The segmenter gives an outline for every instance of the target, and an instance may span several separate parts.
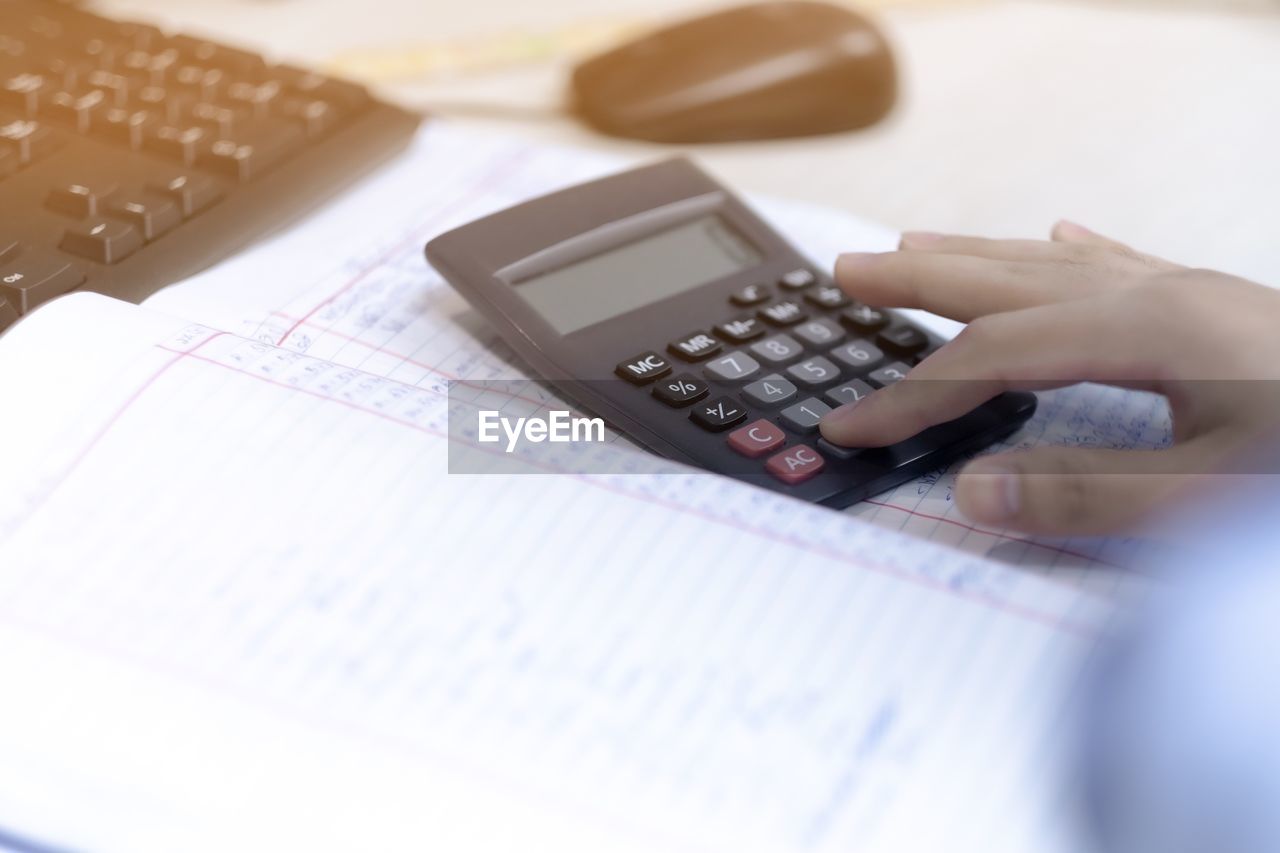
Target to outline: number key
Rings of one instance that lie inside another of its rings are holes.
[[[737,352],[715,359],[707,364],[706,371],[710,378],[724,382],[735,382],[745,379],[759,371],[760,367],[759,363],[748,355],[741,352]]]
[[[910,369],[906,364],[899,362],[894,362],[868,374],[868,380],[871,384],[881,387],[891,385],[906,379]]]
[[[815,398],[808,398],[784,410],[779,414],[783,424],[793,431],[804,434],[811,433],[816,430],[822,418],[832,410],[829,406]]]
[[[750,349],[756,356],[768,363],[778,364],[788,361],[801,355],[803,351],[802,346],[788,335],[776,335],[765,340],[752,345]]]
[[[798,395],[797,386],[775,373],[745,387],[742,391],[749,401],[761,406],[775,406],[791,400]]]
[[[791,290],[800,290],[806,288],[815,283],[817,279],[811,271],[801,268],[788,273],[781,278],[779,283],[784,289]]]
[[[836,361],[856,370],[870,369],[883,361],[884,355],[877,347],[865,341],[855,341],[836,348],[829,353]]]
[[[855,379],[828,390],[824,396],[827,401],[836,407],[859,403],[874,391],[871,385],[861,380]]]
[[[832,346],[845,337],[845,332],[840,326],[831,320],[824,318],[820,318],[815,320],[807,321],[795,327],[794,334],[805,342],[815,347]]]
[[[799,362],[787,369],[787,374],[799,384],[808,387],[813,387],[826,384],[835,380],[839,377],[840,371],[833,363],[823,357],[816,357]]]

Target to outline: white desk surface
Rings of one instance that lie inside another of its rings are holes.
[[[893,119],[868,132],[810,140],[697,147],[690,152],[734,186],[837,206],[896,227],[1013,236],[1042,236],[1058,217],[1071,218],[1187,264],[1220,268],[1280,286],[1280,11],[1245,14],[1222,11],[1228,4],[1146,3],[1129,0],[1053,2],[994,1],[891,8],[881,16],[903,64],[904,97]],[[689,14],[704,6],[679,0],[362,0],[109,0],[99,5],[118,12],[162,18],[189,29],[201,29],[312,63],[324,63],[341,50],[527,29],[539,31],[603,16]],[[485,98],[518,103],[555,102],[565,67],[549,65],[444,85],[400,84],[386,94],[420,106],[439,98]],[[544,139],[657,158],[671,149],[599,138],[566,118],[535,121],[465,118],[470,123]]]

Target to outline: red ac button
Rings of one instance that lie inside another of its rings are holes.
[[[805,445],[799,445],[776,454],[766,462],[766,469],[775,477],[787,485],[797,485],[815,476],[823,470],[826,463],[816,450]]]

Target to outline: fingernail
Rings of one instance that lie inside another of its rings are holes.
[[[1069,220],[1059,220],[1054,229],[1060,234],[1070,237],[1076,237],[1080,238],[1096,236],[1095,232],[1089,229],[1084,226]]]
[[[933,232],[904,232],[901,237],[901,244],[905,246],[915,245],[920,246],[934,245],[946,239],[944,234]]]
[[[992,524],[1002,523],[1014,519],[1020,511],[1021,497],[1021,480],[1016,471],[1002,464],[974,462],[963,473],[964,487],[961,491],[965,499],[962,509],[976,521]]]
[[[874,263],[879,259],[880,255],[875,253],[848,253],[839,256],[836,263],[836,272],[838,276],[843,272],[852,272],[856,270],[864,268]]]

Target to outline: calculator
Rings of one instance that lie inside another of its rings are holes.
[[[555,192],[464,225],[432,240],[425,249],[429,261],[553,390],[656,454],[812,502],[842,508],[948,464],[1012,433],[1034,413],[1037,398],[1027,393],[1001,394],[967,415],[886,448],[843,448],[821,439],[818,422],[836,406],[855,404],[905,376],[944,341],[892,311],[853,301],[740,199],[685,158],[675,158]]]

